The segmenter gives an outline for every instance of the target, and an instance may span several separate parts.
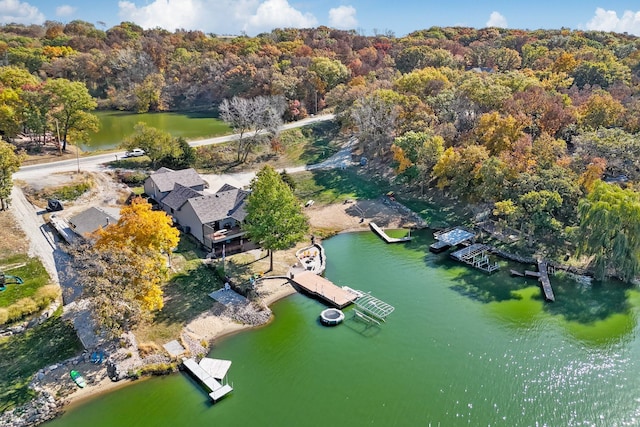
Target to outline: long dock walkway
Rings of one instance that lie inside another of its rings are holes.
[[[546,261],[540,261],[539,259],[538,263],[539,277],[545,297],[549,301],[555,301],[555,298],[553,290],[551,286],[548,274],[548,266]]]
[[[201,382],[211,390],[209,394],[210,397],[214,402],[227,394],[233,390],[231,386],[227,384],[222,384],[219,382],[193,359],[184,359],[183,362],[184,367]]]
[[[357,295],[334,284],[330,281],[322,277],[317,275],[311,271],[303,271],[292,274],[291,280],[309,293],[318,297],[332,305],[338,308],[342,308],[352,303],[357,299]]]
[[[387,235],[378,225],[373,222],[369,223],[371,229],[377,234],[387,243],[398,243],[410,241],[412,240],[412,237],[408,236],[401,238],[393,238]]]

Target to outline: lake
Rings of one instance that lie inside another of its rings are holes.
[[[170,133],[175,137],[183,137],[188,140],[207,138],[231,133],[231,129],[222,121],[213,116],[212,112],[175,113],[171,112],[147,113],[140,114],[128,112],[114,111],[94,111],[100,122],[100,130],[96,133],[90,133],[90,141],[80,144],[82,151],[93,151],[117,148],[124,138],[132,134],[137,123],[143,122],[150,126]]]
[[[300,293],[274,304],[275,321],[270,325],[223,339],[215,344],[211,357],[233,360],[229,375],[235,391],[214,405],[204,390],[185,373],[142,381],[72,408],[47,427],[78,426],[174,426],[178,425],[275,426],[377,425],[382,426],[590,426],[637,425],[640,421],[640,344],[637,319],[640,293],[619,283],[581,284],[567,277],[551,276],[557,302],[545,303],[535,280],[508,276],[509,267],[524,270],[525,266],[501,262],[502,270],[490,276],[449,259],[448,255],[427,252],[433,237],[426,230],[417,233],[409,244],[386,245],[371,232],[343,234],[324,241],[328,261],[326,277],[339,285],[366,291],[396,308],[382,326],[369,326],[353,318],[352,308],[345,309],[346,321],[337,327],[322,327],[317,317],[326,306]]]

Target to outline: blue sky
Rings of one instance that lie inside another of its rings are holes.
[[[309,27],[324,25],[344,29],[355,29],[367,35],[391,31],[400,37],[412,31],[437,26],[467,26],[479,28],[490,26],[525,29],[557,29],[563,27],[574,29],[590,29],[621,32],[640,35],[640,2],[625,0],[526,0],[444,0],[409,0],[405,1],[375,0],[0,0],[0,23],[17,22],[27,24],[40,24],[47,20],[66,22],[79,19],[93,23],[98,27],[109,28],[123,21],[132,21],[146,28],[161,27],[172,31],[178,28],[195,29],[218,34],[247,34],[252,36],[279,27]]]

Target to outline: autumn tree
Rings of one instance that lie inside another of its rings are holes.
[[[131,328],[150,315],[154,311],[162,309],[163,303],[161,286],[166,277],[166,256],[170,256],[179,241],[179,232],[173,227],[171,218],[161,211],[154,211],[149,203],[141,198],[135,198],[131,204],[122,208],[118,222],[96,232],[94,245],[87,247],[82,247],[75,251],[76,262],[83,267],[79,271],[79,282],[83,284],[85,293],[94,303],[96,320],[114,335]]]
[[[397,117],[397,110],[394,104],[388,101],[378,92],[355,101],[350,111],[350,116],[356,128],[356,134],[361,148],[372,154],[382,155],[391,145],[392,139],[395,129],[395,125]]]
[[[23,157],[15,152],[16,148],[12,145],[5,142],[0,139],[0,210],[4,210],[8,209],[13,183],[12,175],[19,169],[22,158]]]
[[[301,204],[287,184],[283,181],[281,175],[271,167],[267,165],[258,172],[251,184],[251,194],[247,197],[246,208],[247,215],[243,228],[247,231],[248,237],[270,252],[270,271],[273,270],[273,251],[287,249],[301,241],[308,230],[308,220],[302,211]]]
[[[53,108],[50,113],[53,119],[57,120],[62,140],[62,151],[66,150],[66,145],[69,137],[76,141],[86,138],[88,131],[96,132],[99,127],[99,122],[96,116],[88,112],[95,109],[97,105],[96,101],[90,95],[84,83],[80,82],[74,82],[64,79],[52,79],[45,82],[44,88],[45,92],[49,94]]]
[[[629,282],[640,274],[640,211],[640,194],[630,189],[622,189],[614,184],[609,184],[599,181],[585,198],[580,201],[578,209],[580,221],[578,237],[578,254],[588,256],[592,258],[591,264],[599,280],[609,276],[618,276],[623,280]]]
[[[237,141],[237,162],[245,162],[254,146],[259,143],[262,136],[266,135],[275,136],[283,122],[282,118],[287,106],[282,96],[259,96],[249,99],[234,96],[231,100],[226,99],[219,105],[220,117],[239,134]]]

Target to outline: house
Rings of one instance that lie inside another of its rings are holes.
[[[116,208],[92,207],[68,219],[69,228],[78,235],[85,238],[97,231],[98,229],[107,227],[110,224],[116,223],[120,216],[120,211]]]
[[[171,216],[174,216],[175,212],[180,210],[182,207],[189,199],[197,197],[202,197],[204,193],[182,185],[176,182],[172,191],[163,198],[159,203],[160,208]]]
[[[249,192],[237,188],[226,184],[215,193],[197,196],[186,199],[182,205],[176,208],[180,198],[188,193],[182,187],[175,187],[179,193],[175,197],[171,195],[166,196],[173,207],[172,215],[175,222],[182,226],[184,230],[192,235],[208,249],[212,249],[217,243],[228,242],[234,239],[241,239],[245,233],[240,227],[246,216],[245,205],[245,200]],[[177,202],[173,206],[174,198]]]
[[[144,185],[144,190],[146,194],[158,203],[162,201],[168,194],[174,190],[176,183],[196,191],[203,191],[207,184],[193,168],[185,169],[176,171],[165,167],[159,169],[145,180]]]

